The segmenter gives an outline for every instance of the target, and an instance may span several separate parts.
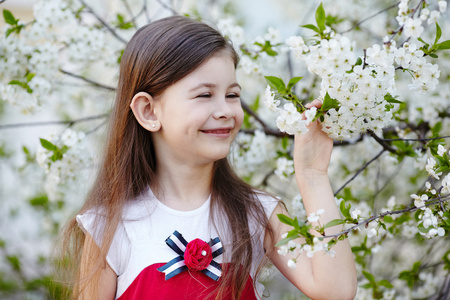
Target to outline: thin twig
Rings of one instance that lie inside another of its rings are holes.
[[[78,119],[63,121],[52,121],[36,122],[24,123],[6,124],[0,125],[0,130],[14,128],[28,127],[35,126],[59,125],[68,125],[66,124],[72,125],[76,123],[84,122],[89,121],[105,118],[106,118],[110,115],[107,114],[100,114],[102,115],[97,115]]]
[[[442,137],[428,138],[406,138],[388,139],[382,139],[382,140],[387,142],[396,141],[427,141],[443,139],[450,138],[450,136],[440,136]]]
[[[411,206],[407,208],[401,210],[387,211],[378,215],[374,216],[369,217],[371,218],[366,219],[343,231],[336,234],[328,235],[321,236],[321,238],[337,238],[340,236],[345,235],[354,230],[362,225],[368,224],[369,223],[377,219],[383,218],[384,217],[388,215],[393,215],[402,214],[408,212],[413,212],[419,209],[430,206],[439,204],[450,200],[450,195],[448,195],[440,199],[430,199],[425,205],[417,207],[415,206]]]
[[[84,133],[87,135],[89,135],[95,132],[105,125],[107,123],[107,119],[104,120],[98,125],[92,129]]]
[[[372,15],[367,17],[360,21],[356,23],[350,28],[344,31],[340,32],[340,34],[346,33],[351,31],[358,27],[363,23],[373,18],[382,13],[395,7],[397,7],[400,2],[396,2],[398,3],[393,4],[390,6]]]
[[[158,3],[164,8],[170,11],[172,11],[170,12],[174,15],[178,15],[178,12],[177,12],[170,6],[165,3],[161,0],[157,0]]]
[[[148,12],[147,4],[147,0],[143,0],[143,9],[145,13],[146,17],[148,23],[151,23],[151,19]]]
[[[115,37],[120,41],[125,44],[127,44],[127,41],[118,35],[114,28],[113,28],[110,26],[88,5],[86,3],[84,0],[79,0],[83,6],[84,6],[89,9],[90,13],[104,26],[105,26],[106,29],[111,32],[111,34]]]
[[[241,105],[244,111],[248,113],[250,115],[255,118],[255,120],[259,122],[263,127],[263,128],[267,128],[268,127],[266,123],[260,118],[259,117],[244,101],[241,101]]]
[[[92,80],[87,78],[80,75],[78,75],[62,69],[59,69],[62,73],[78,79],[80,79],[96,87],[97,87],[111,91],[115,91],[116,89],[116,88],[108,86],[105,85]]]
[[[394,31],[388,41],[383,44],[390,44],[397,34],[403,30],[404,26],[405,25],[403,25],[398,28],[398,29]],[[415,9],[413,9],[411,13],[410,12],[412,18],[416,12],[422,5],[422,3],[426,0],[420,0],[418,4]],[[410,38],[406,39],[409,40],[409,39]],[[403,46],[403,43],[402,44]]]
[[[282,137],[286,137],[286,136],[293,139],[295,137],[282,132],[281,132],[278,130],[267,127],[266,128],[260,129],[242,129],[239,131],[246,134],[250,134],[254,135],[255,133],[255,131],[259,130],[263,131],[266,135],[268,135],[280,138]]]
[[[137,28],[137,25],[135,21],[136,17],[134,16],[130,6],[129,5],[128,1],[126,0],[122,0],[122,3],[123,1],[125,7],[132,19],[128,22],[132,22],[135,28]]]
[[[354,175],[337,190],[334,194],[334,196],[335,196],[352,181],[364,170],[373,162],[381,156],[386,150],[384,149],[382,149],[379,153],[370,160],[363,165]]]
[[[372,130],[367,130],[368,134],[372,137],[382,146],[383,146],[383,149],[388,151],[394,154],[398,153],[397,152],[396,149],[393,148],[382,139],[375,134]]]

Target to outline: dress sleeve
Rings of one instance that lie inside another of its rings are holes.
[[[281,201],[281,200],[274,197],[265,193],[259,192],[257,192],[257,194],[258,198],[262,205],[266,214],[266,215],[269,220],[271,216],[276,207]]]
[[[124,272],[128,264],[130,253],[131,244],[122,222],[120,222],[117,228],[107,255],[106,260],[114,272],[119,276]],[[89,233],[100,248],[103,241],[103,232],[101,229],[104,227],[105,221],[104,217],[95,210],[91,209],[83,214],[77,215],[76,219],[79,227],[83,230],[84,233]]]

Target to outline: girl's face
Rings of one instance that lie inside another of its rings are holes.
[[[240,87],[237,83],[234,64],[229,56],[223,52],[212,57],[191,73],[166,89],[155,103],[158,114],[158,119],[162,128],[154,134],[156,154],[158,158],[169,157],[173,162],[199,164],[207,164],[223,158],[228,155],[231,144],[243,122],[243,113],[240,101]]]

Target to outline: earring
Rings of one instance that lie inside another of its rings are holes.
[[[156,124],[152,124],[152,128],[155,128],[156,126]]]

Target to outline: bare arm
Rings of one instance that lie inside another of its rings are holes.
[[[107,300],[115,299],[117,280],[117,276],[108,264],[103,268],[98,269],[92,277],[92,269],[93,265],[92,258],[99,257],[100,252],[99,248],[91,236],[87,232],[86,235],[81,261],[80,276],[80,293],[78,299],[81,300],[88,300],[92,299]]]
[[[278,206],[270,218],[270,222],[274,230],[275,242],[266,236],[265,244],[269,257],[276,267],[298,288],[306,295],[313,299],[353,299],[355,295],[357,284],[355,264],[348,240],[338,242],[333,248],[336,253],[334,258],[322,252],[316,252],[312,258],[308,258],[304,252],[297,258],[297,266],[294,270],[287,266],[287,261],[292,257],[288,255],[284,256],[278,254],[274,245],[280,240],[282,234],[292,229],[278,220],[277,214],[288,214],[282,207]],[[309,132],[301,136],[295,136],[294,161],[297,184],[302,196],[306,211],[309,214],[325,208],[325,213],[321,216],[319,221],[323,225],[332,220],[340,217],[334,198],[327,171],[333,145],[332,141],[321,129],[319,124],[315,122],[309,126]],[[340,232],[343,226],[336,226],[326,229],[326,235]],[[311,104],[320,107],[321,102],[315,101]],[[320,236],[317,232],[311,233]]]

